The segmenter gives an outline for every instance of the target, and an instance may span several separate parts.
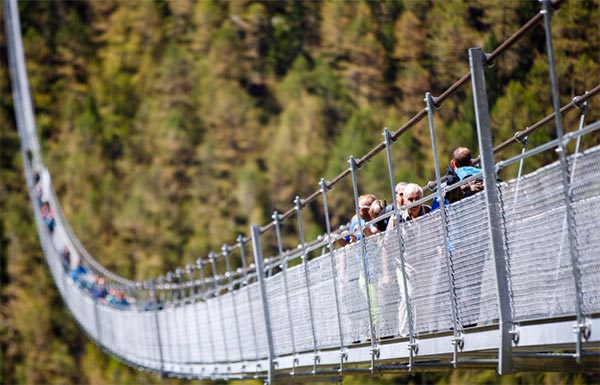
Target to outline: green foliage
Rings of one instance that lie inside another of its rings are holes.
[[[319,178],[331,180],[348,168],[348,156],[360,158],[382,141],[383,126],[395,131],[424,108],[425,91],[438,95],[468,71],[467,48],[480,45],[489,53],[540,9],[536,2],[458,1],[236,1],[19,1],[27,68],[44,155],[66,215],[84,245],[102,264],[125,276],[141,280],[183,265],[233,242],[237,234],[247,235],[250,223],[267,224],[273,211],[287,212],[296,194],[304,198],[317,190]],[[162,383],[156,375],[135,372],[96,349],[74,325],[51,282],[37,240],[24,187],[5,51],[4,28],[0,28],[0,185],[1,383]],[[548,68],[543,29],[537,27],[502,56],[486,71],[494,144],[499,144],[552,112]],[[553,16],[553,34],[562,105],[600,83],[599,1],[568,1]],[[434,119],[442,168],[457,145],[468,145],[478,154],[471,88],[467,83],[436,111]],[[427,119],[401,135],[392,148],[396,179],[424,183],[434,177]],[[591,383],[594,379],[581,375],[518,374],[499,379],[494,372],[460,372],[380,378],[380,383],[476,383]],[[358,173],[359,192],[391,199],[384,151],[365,164]],[[348,221],[355,211],[349,177],[328,193],[331,221],[334,228]],[[309,238],[325,231],[320,197],[303,214],[305,232]],[[284,223],[284,248],[295,248],[298,242],[296,218]],[[550,124],[529,137],[531,143],[540,143],[557,135]],[[555,155],[546,153],[525,162],[526,172],[555,159]],[[577,129],[578,115],[574,112],[564,117],[565,132]],[[596,97],[586,119],[599,120]],[[266,234],[265,249],[277,250],[273,234]],[[503,159],[522,150],[515,145],[499,155]],[[600,143],[599,137],[584,140],[584,148]],[[345,378],[344,383],[363,383],[365,377]]]

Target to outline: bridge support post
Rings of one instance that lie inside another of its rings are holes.
[[[363,232],[363,226],[360,220],[360,210],[356,171],[357,173],[358,166],[356,160],[352,155],[349,159],[352,180],[353,192],[357,218],[359,218],[358,222],[358,226],[360,237],[359,241],[361,248],[362,261],[363,269],[363,273],[365,277],[365,289],[368,308],[370,334],[371,342],[371,363],[370,368],[371,372],[374,372],[375,357],[379,355],[379,350],[377,345],[375,327],[373,317],[373,306],[371,300],[371,279],[368,264],[368,256],[366,251],[365,236]]]
[[[458,320],[458,306],[454,281],[454,271],[453,262],[449,249],[450,243],[448,231],[448,221],[444,199],[445,191],[441,183],[441,176],[439,164],[437,145],[434,126],[433,115],[436,108],[433,97],[428,91],[424,98],[427,108],[431,142],[433,155],[437,190],[437,197],[439,204],[439,210],[442,223],[444,248],[443,247],[447,270],[453,327],[454,336],[452,341],[453,347],[453,359],[452,364],[456,369],[458,358],[458,352],[459,346],[462,350],[463,339],[459,329],[461,326]]]
[[[164,361],[162,348],[162,344],[160,332],[158,310],[159,312],[158,306],[155,308],[150,310],[154,312],[157,338],[158,347],[160,363],[159,374],[162,379],[164,372]],[[152,295],[153,300],[158,304],[159,299],[158,298],[156,287],[156,283],[153,278],[150,282],[150,288]]]
[[[327,235],[330,260],[332,271],[332,281],[334,292],[337,317],[338,328],[340,339],[340,368],[338,369],[340,376],[343,374],[344,363],[347,357],[347,354],[344,342],[343,330],[338,289],[337,285],[338,279],[337,270],[334,255],[334,247],[331,233],[331,229],[327,198],[327,182],[322,177],[319,183],[321,190]]]
[[[279,213],[275,211],[272,216],[272,217],[276,232],[277,243],[279,255],[282,260],[282,264],[281,268],[282,272],[285,296],[288,324],[292,346],[292,353],[294,357],[292,367],[291,375],[295,377],[295,370],[298,362],[293,323],[292,324],[291,308],[289,298],[289,292],[287,276],[288,258],[284,255],[281,238],[280,224],[281,222]]]
[[[299,229],[299,233],[302,250],[302,263],[304,270],[305,281],[307,290],[307,295],[310,319],[314,353],[313,358],[313,375],[316,375],[317,371],[317,365],[319,361],[319,356],[316,335],[316,330],[314,322],[314,314],[312,304],[308,266],[308,258],[306,248],[301,211],[302,209],[302,199],[297,195],[294,201],[296,210]]]
[[[385,140],[389,176],[394,212],[394,220],[396,224],[395,228],[399,249],[399,258],[395,261],[399,266],[403,281],[398,283],[403,286],[404,298],[400,298],[405,302],[406,315],[409,332],[409,361],[408,366],[411,373],[414,368],[413,363],[415,354],[418,350],[418,343],[415,336],[412,306],[409,289],[409,284],[406,272],[404,253],[404,245],[400,225],[400,215],[396,193],[395,186],[393,161],[391,151],[392,137],[389,131],[386,127],[383,133]],[[395,266],[396,270],[399,267]]]
[[[229,363],[229,356],[227,338],[227,334],[225,328],[225,323],[223,315],[222,302],[220,291],[216,266],[216,256],[212,251],[209,255],[209,260],[211,267],[213,282],[213,297],[216,297],[219,314],[221,334],[222,334],[224,351],[225,355],[225,361]]]
[[[571,187],[569,181],[569,173],[566,155],[566,145],[563,139],[563,130],[560,109],[558,82],[555,68],[555,64],[551,32],[551,20],[552,6],[550,1],[546,0],[541,0],[543,7],[541,13],[543,14],[549,65],[553,106],[555,117],[555,124],[558,143],[557,151],[559,155],[566,212],[566,219],[572,267],[572,271],[575,289],[575,296],[576,324],[574,328],[576,335],[576,352],[575,356],[577,364],[581,362],[582,339],[582,334],[587,327],[583,316],[582,307],[583,300],[582,295],[581,276],[577,246],[577,239],[574,232],[575,227],[572,203]]]
[[[166,327],[166,332],[168,343],[168,361],[171,364],[170,373],[173,373],[175,364],[178,360],[175,358],[175,354],[179,355],[179,349],[174,350],[174,346],[175,338],[172,337],[174,334],[173,326],[177,327],[175,317],[175,302],[174,298],[175,292],[173,289],[173,279],[174,275],[170,270],[166,275],[167,284],[168,288],[168,300],[165,302],[171,304],[164,307],[166,311],[165,316],[170,327]],[[171,316],[168,314],[171,313]],[[170,320],[166,318],[170,318]]]
[[[265,332],[267,337],[268,353],[269,366],[268,367],[267,377],[265,383],[268,384],[272,384],[274,376],[274,349],[273,338],[270,320],[270,315],[265,281],[263,260],[262,253],[262,249],[260,239],[260,226],[252,224],[251,231],[253,250],[257,276],[259,282],[265,327]]]
[[[486,201],[492,255],[494,263],[498,294],[499,312],[499,327],[500,337],[497,369],[499,374],[510,374],[512,363],[512,338],[511,334],[512,320],[507,264],[503,243],[503,236],[496,182],[496,172],[494,166],[494,156],[484,70],[486,59],[482,49],[477,47],[469,49],[469,58],[475,111],[482,168],[484,179],[484,190]]]
[[[244,249],[246,240],[242,235],[238,235],[237,240],[239,246],[242,269],[244,277],[243,284],[246,288],[246,291],[252,329],[252,333],[253,341],[255,352],[255,359],[258,360],[259,359],[258,346],[258,342],[256,332],[256,328],[253,307],[251,296],[248,286],[248,274],[246,264],[246,258]]]
[[[234,289],[233,275],[231,270],[230,257],[229,259],[230,250],[229,246],[225,243],[222,247],[222,253],[225,259],[228,279],[229,282],[228,287],[228,292],[231,296],[233,307],[234,319],[236,327],[236,336],[238,341],[239,359],[241,361],[243,361],[243,351],[242,347],[238,313],[236,297],[237,293]]]

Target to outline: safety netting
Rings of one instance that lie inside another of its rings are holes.
[[[327,246],[311,254],[313,258],[270,276],[265,280],[269,328],[272,333],[274,352],[277,356],[348,345],[409,335],[411,323],[415,335],[493,324],[498,321],[498,296],[495,267],[490,245],[490,234],[484,193],[480,193],[445,207],[445,220],[438,210],[384,232],[332,251]],[[597,228],[600,211],[600,146],[568,158],[570,210],[567,206],[560,162],[556,162],[520,178],[497,184],[512,317],[515,322],[575,314],[578,301],[584,314],[597,314],[600,310],[600,233]],[[68,307],[88,335],[105,349],[131,363],[159,370],[166,365],[183,370],[192,363],[217,363],[264,359],[270,354],[259,281],[255,280],[234,290],[207,291],[208,295],[180,296],[155,308],[144,308],[141,303],[123,308],[96,301],[89,294],[89,282],[70,275],[61,260],[60,252],[65,245],[77,250],[59,215],[53,232],[49,232],[36,209],[36,221],[50,269]],[[37,199],[31,183],[31,200]]]

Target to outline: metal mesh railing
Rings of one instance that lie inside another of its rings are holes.
[[[311,290],[307,289],[303,266],[299,265],[286,270],[288,290],[286,297],[283,273],[274,274],[265,281],[276,356],[310,351],[314,349],[308,297],[310,291],[316,342],[319,349],[340,348],[337,316],[341,318],[343,338],[347,345],[371,340],[370,317],[378,339],[405,337],[408,333],[406,310],[399,266],[401,243],[403,248],[415,331],[417,335],[453,330],[452,307],[455,303],[459,328],[488,325],[498,322],[497,292],[483,194],[478,194],[445,207],[450,267],[445,262],[440,211],[434,211],[424,217],[399,224],[399,233],[394,229],[364,239],[364,245],[360,242],[333,250],[337,279],[334,283],[328,248],[306,263]],[[69,276],[60,261],[60,249],[70,238],[60,230],[62,223],[59,217],[54,233],[47,230],[36,207],[35,218],[45,254],[53,276],[66,304],[85,332],[101,346],[132,363],[156,370],[167,367],[175,371],[185,371],[194,363],[222,363],[264,359],[268,354],[268,341],[258,281],[240,288],[191,303],[182,302],[185,298],[167,301],[162,309],[144,310],[141,302],[124,309],[96,302],[81,284]],[[569,253],[564,196],[561,192],[560,163],[556,162],[518,179],[500,183],[507,258],[510,266],[510,291],[514,322],[573,315],[577,296],[574,283],[574,271]],[[569,163],[574,172],[570,188],[577,242],[577,269],[580,273],[584,314],[600,314],[600,262],[597,254],[600,244],[597,226],[600,211],[600,146],[569,157]],[[341,298],[340,315],[336,313],[334,284]],[[367,259],[367,277],[364,273],[363,257]],[[454,294],[450,291],[449,276],[453,279]],[[289,327],[290,320],[294,328],[294,341]],[[370,294],[371,312],[366,302]],[[234,295],[237,308],[234,313]]]

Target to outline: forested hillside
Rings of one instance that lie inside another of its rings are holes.
[[[332,179],[347,167],[350,154],[359,157],[381,141],[383,127],[395,130],[424,107],[425,91],[437,96],[469,70],[467,48],[479,46],[489,53],[541,9],[538,1],[445,1],[421,0],[347,1],[155,0],[55,1],[20,1],[20,11],[27,68],[44,155],[66,215],[83,244],[104,266],[126,277],[142,280],[192,262],[247,232],[252,223],[266,224],[274,210],[287,211],[296,195],[304,197],[317,190],[319,178]],[[123,384],[164,382],[155,375],[132,370],[103,354],[82,334],[67,313],[48,273],[34,228],[22,172],[6,55],[6,37],[3,24],[0,33],[0,178],[1,384]],[[497,145],[553,111],[543,29],[541,25],[499,59],[486,75],[494,141]],[[570,0],[553,16],[553,36],[562,105],[600,83],[600,0]],[[438,144],[443,163],[458,144],[478,148],[470,83],[442,105],[435,118]],[[428,125],[425,121],[401,137],[394,150],[397,178],[423,184],[434,177]],[[508,383],[593,383],[594,376],[526,374],[503,378]],[[496,383],[494,372],[463,373],[427,375],[428,381],[447,383]],[[371,166],[360,178],[361,190],[389,191],[386,169]],[[339,226],[350,218],[354,200],[337,197],[331,203],[332,225]],[[550,125],[528,138],[537,144],[555,135]],[[550,154],[525,162],[525,172],[555,158]],[[565,131],[576,130],[579,117],[574,111],[564,119]],[[600,99],[591,102],[588,122],[600,119]],[[501,153],[503,159],[522,150],[515,146]],[[600,136],[584,140],[584,148],[600,142]],[[402,381],[421,381],[421,377],[403,376]],[[324,230],[314,225],[308,229],[313,235]],[[385,377],[383,383],[394,383],[396,377]],[[286,239],[288,248],[298,239]],[[361,382],[348,377],[344,383]]]

